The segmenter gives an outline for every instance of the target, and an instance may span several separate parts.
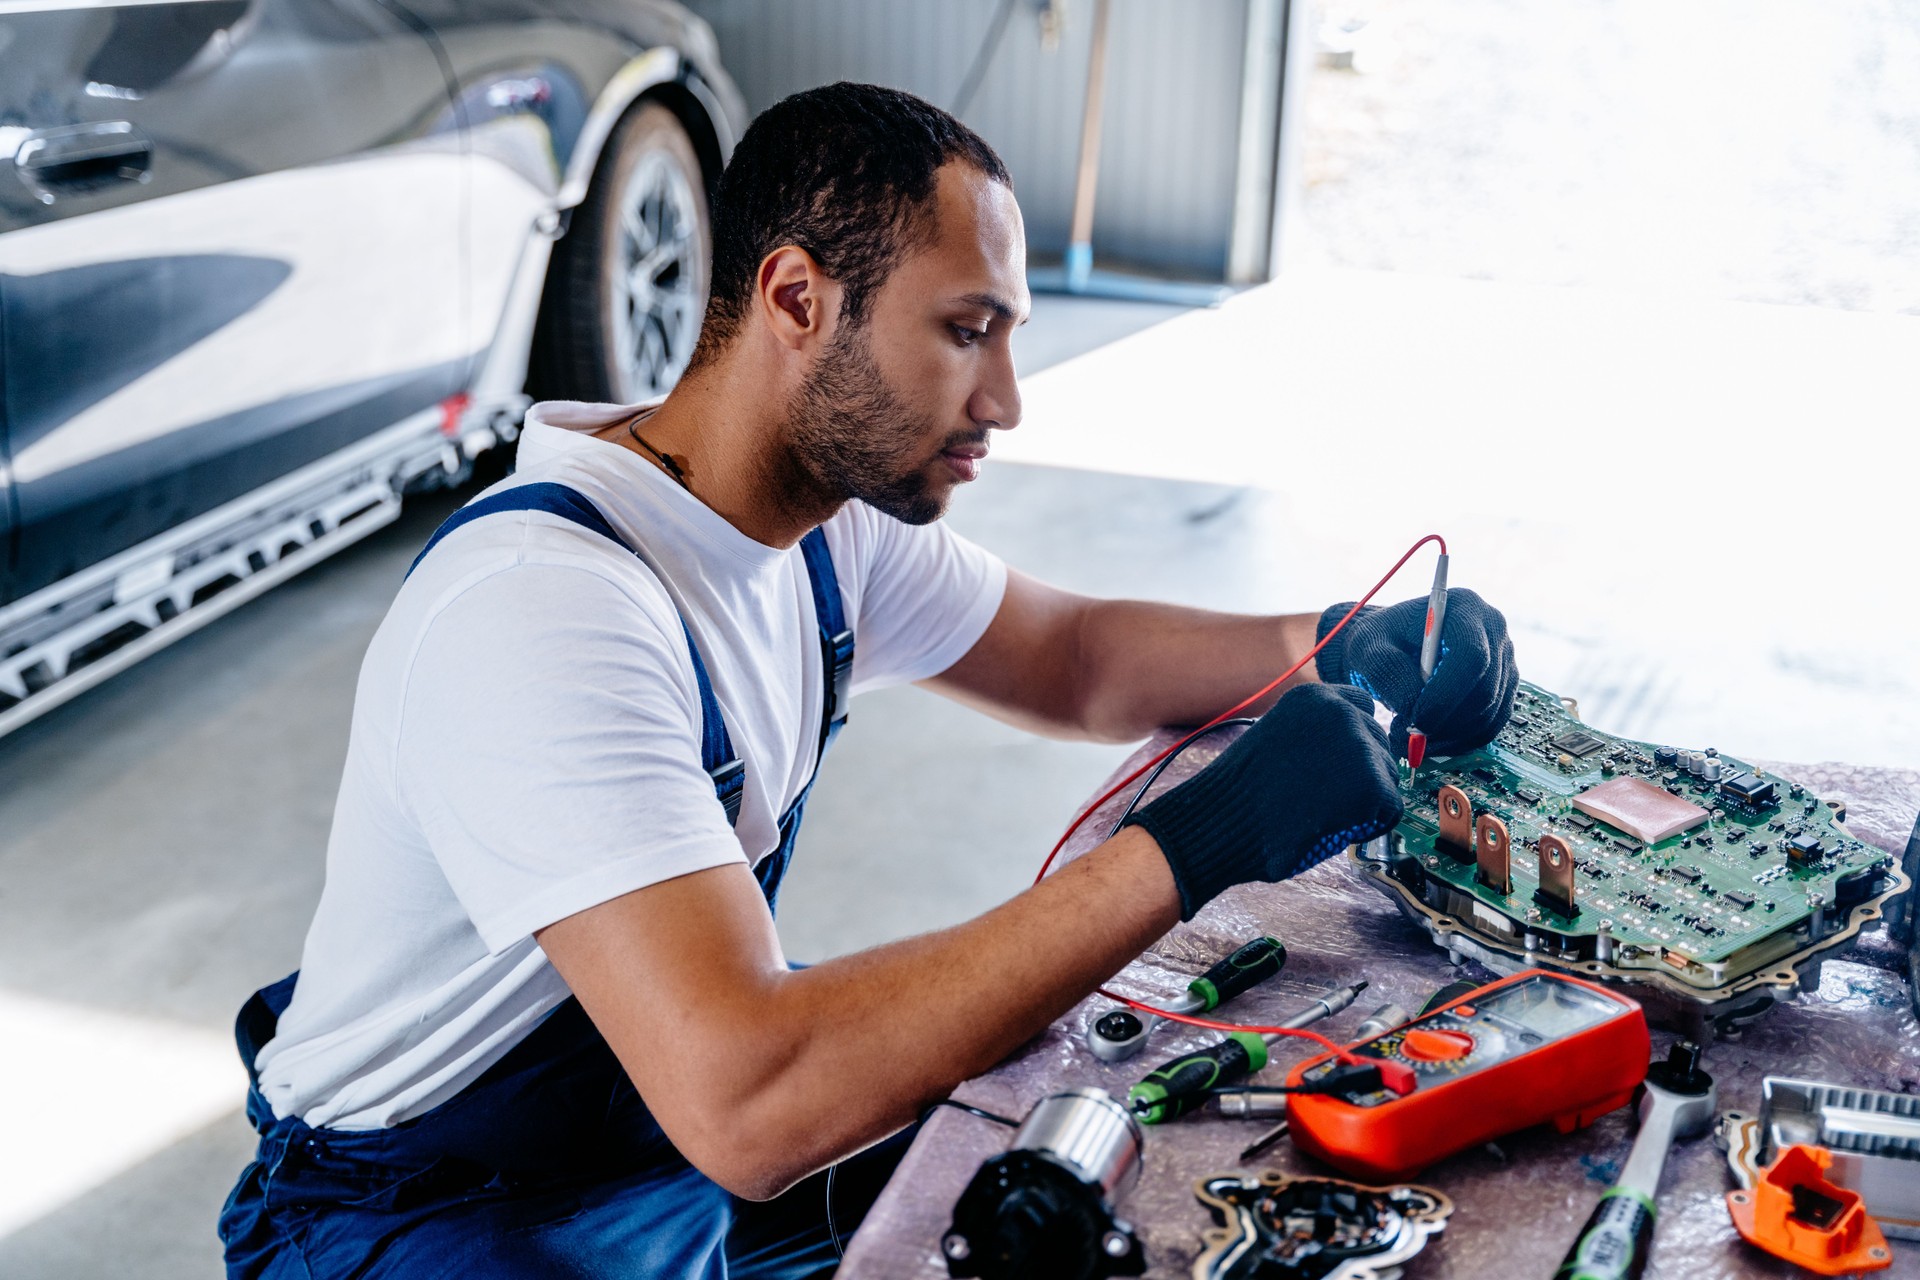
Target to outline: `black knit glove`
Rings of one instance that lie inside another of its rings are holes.
[[[1153,835],[1171,867],[1181,898],[1182,919],[1190,919],[1225,887],[1248,881],[1274,882],[1296,875],[1356,842],[1364,842],[1393,828],[1403,812],[1385,732],[1372,717],[1372,700],[1352,686],[1307,685],[1290,691],[1203,771],[1160,796],[1126,820]]]
[[[1448,593],[1438,661],[1432,677],[1423,687],[1419,661],[1428,601],[1424,597],[1383,608],[1367,607],[1320,651],[1315,662],[1322,682],[1358,686],[1394,711],[1390,744],[1394,760],[1405,756],[1409,727],[1417,727],[1428,736],[1430,754],[1455,755],[1485,745],[1504,727],[1511,715],[1519,679],[1504,616],[1470,589],[1451,589]],[[1322,613],[1316,638],[1324,638],[1352,606],[1344,603]]]

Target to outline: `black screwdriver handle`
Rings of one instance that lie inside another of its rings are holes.
[[[1155,1069],[1129,1091],[1129,1105],[1143,1124],[1156,1124],[1170,1121],[1206,1103],[1210,1090],[1230,1084],[1266,1066],[1268,1048],[1260,1035],[1237,1031],[1213,1045],[1175,1058]]]
[[[1201,1011],[1210,1011],[1254,986],[1280,973],[1286,962],[1288,952],[1281,942],[1271,936],[1261,936],[1246,943],[1190,983],[1188,990],[1202,1002]]]

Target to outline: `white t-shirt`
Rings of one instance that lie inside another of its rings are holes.
[[[256,1063],[263,1092],[277,1115],[342,1129],[383,1128],[425,1112],[471,1083],[570,993],[530,935],[548,924],[638,888],[727,862],[756,862],[778,846],[777,823],[814,771],[824,674],[803,554],[754,542],[637,454],[586,434],[632,409],[553,402],[530,411],[515,475],[495,488],[554,481],[579,490],[647,563],[600,535],[545,512],[500,513],[473,521],[447,536],[407,579],[371,643],[358,680],[348,753],[328,848],[324,891],[306,941],[296,994]],[[940,524],[910,527],[855,501],[823,526],[856,642],[855,692],[937,675],[966,653],[988,627],[1004,592],[1005,565]],[[746,778],[738,825],[730,827],[700,761],[700,703],[681,618],[696,638]]]

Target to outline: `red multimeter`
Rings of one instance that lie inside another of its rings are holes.
[[[1355,1176],[1383,1181],[1401,1180],[1446,1156],[1514,1131],[1549,1121],[1564,1134],[1628,1103],[1648,1070],[1650,1042],[1643,1012],[1636,1002],[1593,984],[1536,968],[1489,985],[1372,1039],[1344,1049],[1341,1058],[1393,1062],[1413,1069],[1416,1088],[1404,1095],[1383,1090],[1365,1094],[1298,1094],[1289,1098],[1290,1135],[1296,1146]],[[1309,1085],[1333,1069],[1335,1054],[1297,1064],[1286,1079],[1289,1086]]]

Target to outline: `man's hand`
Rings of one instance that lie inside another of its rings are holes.
[[[1210,899],[1229,886],[1248,881],[1278,881],[1299,873],[1353,844],[1381,835],[1400,820],[1402,808],[1386,734],[1372,717],[1372,699],[1351,686],[1311,685],[1293,689],[1200,773],[1153,801],[1127,820],[1152,835],[1167,859],[1180,895],[1182,919],[1191,919]]]
[[[1454,755],[1486,745],[1506,724],[1512,711],[1519,678],[1504,616],[1469,589],[1451,589],[1441,630],[1440,657],[1431,679],[1423,684],[1419,661],[1428,601],[1424,597],[1387,607],[1363,609],[1319,654],[1315,664],[1324,683],[1358,685],[1394,711],[1391,733],[1392,759],[1404,757],[1410,727],[1426,733],[1431,754]],[[1352,606],[1335,605],[1322,614],[1317,635],[1324,638]]]

